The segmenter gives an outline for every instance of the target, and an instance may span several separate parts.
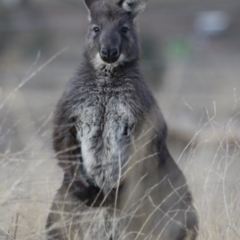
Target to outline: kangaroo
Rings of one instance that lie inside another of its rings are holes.
[[[84,58],[82,64],[75,75],[69,82],[56,108],[54,119],[53,146],[56,152],[59,164],[65,173],[62,185],[57,192],[47,221],[46,228],[47,239],[69,240],[196,240],[198,231],[198,220],[192,197],[183,174],[170,155],[166,145],[167,127],[161,112],[155,100],[142,77],[138,62],[140,54],[139,43],[135,19],[138,14],[144,10],[147,0],[118,0],[114,2],[106,0],[84,0],[89,12],[89,27],[85,45]]]

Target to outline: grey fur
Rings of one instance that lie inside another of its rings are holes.
[[[70,240],[135,240],[157,240],[193,240],[197,238],[198,224],[197,215],[192,203],[192,198],[187,186],[185,178],[167,150],[166,143],[167,128],[162,115],[156,103],[144,81],[138,66],[139,50],[139,45],[134,18],[139,11],[139,6],[145,6],[146,0],[135,1],[136,7],[130,12],[125,9],[123,5],[133,1],[128,0],[115,3],[99,0],[85,0],[90,12],[91,19],[85,47],[84,60],[74,78],[70,80],[57,106],[54,119],[53,144],[59,161],[59,165],[63,168],[65,177],[62,186],[56,194],[47,222],[47,239]],[[103,46],[109,48],[117,48],[119,56],[113,61],[109,58],[110,63],[104,62],[100,53]],[[101,30],[95,32],[95,26]],[[127,32],[123,31],[123,27],[127,27]]]

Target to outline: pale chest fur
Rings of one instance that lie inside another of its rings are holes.
[[[87,94],[88,95],[77,110],[77,138],[80,143],[83,165],[87,175],[93,180],[95,184],[101,188],[106,193],[112,188],[116,188],[119,180],[126,169],[129,158],[128,148],[130,143],[132,133],[136,120],[130,102],[129,95],[119,88],[114,89],[101,87],[102,88],[95,88]]]

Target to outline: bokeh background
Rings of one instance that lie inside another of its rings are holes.
[[[240,76],[240,0],[149,0],[147,8],[138,18],[142,50],[141,64],[145,77],[161,108],[169,127],[168,143],[171,153],[186,175],[195,200],[200,217],[200,228],[199,239],[233,239],[240,239],[240,158],[240,126],[239,122]],[[52,114],[57,101],[60,97],[66,83],[73,75],[81,61],[87,26],[87,12],[82,0],[0,0],[0,216],[0,239],[43,239],[44,224],[54,193],[61,183],[62,171],[58,168],[51,148]]]

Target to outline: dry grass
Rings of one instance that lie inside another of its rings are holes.
[[[46,127],[52,116],[47,116],[41,121],[39,127],[25,128],[33,125],[26,108],[21,92],[22,82],[17,88],[9,93],[6,98],[2,99],[0,104],[3,117],[0,124],[5,125],[7,109],[11,109],[14,118],[13,122],[16,126],[21,140],[24,144],[20,151],[12,152],[10,143],[13,139],[7,137],[7,131],[14,131],[15,127],[5,131],[1,130],[0,137],[8,147],[0,154],[0,239],[5,240],[19,239],[18,240],[42,239],[46,220],[52,200],[56,190],[61,185],[62,171],[56,166],[56,162],[50,146],[49,134],[51,130]],[[169,143],[173,154],[179,163],[187,178],[195,200],[195,204],[199,214],[200,222],[199,240],[233,240],[240,239],[240,232],[239,228],[240,220],[240,177],[239,173],[240,165],[240,144],[237,132],[238,108],[239,100],[235,97],[234,105],[231,116],[226,119],[224,124],[217,123],[216,117],[218,110],[214,104],[212,116],[207,110],[204,114],[205,121],[200,122],[199,127],[191,132],[187,130],[181,131],[183,137],[187,131],[187,144],[183,144],[179,140],[177,146],[172,135]],[[41,67],[26,78],[22,83],[41,70]]]
[[[231,136],[232,126],[227,126],[225,130],[218,129],[213,119],[209,123],[211,127],[208,131],[208,137],[204,134],[199,139],[189,151],[184,162],[183,168],[188,178],[190,186],[191,186],[196,205],[200,218],[200,226],[199,239],[207,239],[211,240],[220,239],[240,239],[240,234],[239,230],[240,216],[239,217],[240,210],[239,202],[240,200],[240,178],[238,172],[240,166],[239,159],[240,153],[239,142],[235,141]]]

